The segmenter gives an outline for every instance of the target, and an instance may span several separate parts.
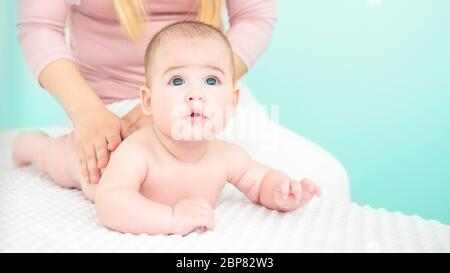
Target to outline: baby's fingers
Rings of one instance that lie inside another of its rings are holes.
[[[314,192],[315,188],[315,186],[313,182],[311,182],[313,181],[307,178],[305,178],[301,180],[302,189],[305,191]]]
[[[289,196],[290,189],[290,185],[289,181],[284,181],[286,182],[282,182],[278,187],[278,192],[280,193],[283,200],[288,200]]]
[[[295,198],[296,202],[302,198],[302,188],[301,184],[297,181],[292,181],[291,184],[291,191]]]
[[[312,199],[313,195],[308,191],[304,191],[302,194],[302,199],[300,201],[299,207],[303,207],[304,206]]]
[[[200,215],[197,218],[198,228],[205,230],[213,230],[214,228],[214,215],[212,215],[208,213]]]
[[[316,195],[314,196],[320,197],[322,194],[320,187],[315,184],[314,183],[313,181],[307,178],[306,178],[301,181],[304,192],[305,190],[310,192],[313,196]]]
[[[203,199],[200,198],[195,200],[196,204],[200,206],[201,207],[206,209],[212,213],[213,213],[213,209],[209,203],[204,199]]]
[[[315,186],[315,194],[317,197],[321,197],[322,196],[322,192],[320,187],[316,185]]]

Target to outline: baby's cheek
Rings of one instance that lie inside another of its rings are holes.
[[[156,127],[161,131],[165,133],[165,134],[170,132],[172,122],[172,118],[170,117],[170,113],[165,113],[166,110],[162,109],[154,109],[153,114],[153,121]]]

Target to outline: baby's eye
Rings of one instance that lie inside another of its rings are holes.
[[[179,86],[183,84],[184,84],[184,80],[180,77],[175,77],[171,79],[170,84],[174,86]]]
[[[217,78],[215,77],[208,77],[205,82],[206,82],[207,85],[217,85],[219,82]]]

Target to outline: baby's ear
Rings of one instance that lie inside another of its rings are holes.
[[[151,92],[149,88],[145,86],[143,87],[141,87],[139,91],[140,95],[140,99],[141,105],[142,110],[145,115],[151,115]]]

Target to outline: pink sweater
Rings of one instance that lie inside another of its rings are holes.
[[[38,78],[41,71],[49,64],[58,59],[71,59],[76,63],[80,71],[91,87],[105,103],[126,99],[136,98],[138,94],[137,87],[144,85],[144,52],[147,44],[155,33],[167,25],[180,20],[194,20],[197,14],[198,0],[181,0],[177,1],[163,0],[145,0],[144,4],[150,17],[145,22],[145,38],[143,42],[136,42],[130,39],[122,29],[115,12],[113,0],[19,0],[18,38],[23,50],[26,61],[34,76]],[[227,4],[230,21],[230,27],[226,34],[229,39],[234,51],[246,64],[250,68],[268,46],[276,18],[275,9],[275,0],[227,0]],[[70,46],[66,44],[65,29],[66,25],[69,30]]]

